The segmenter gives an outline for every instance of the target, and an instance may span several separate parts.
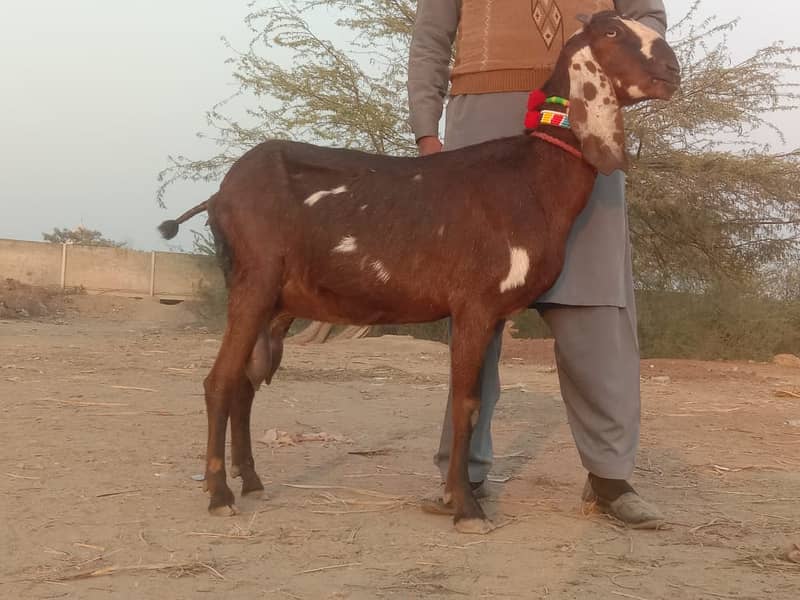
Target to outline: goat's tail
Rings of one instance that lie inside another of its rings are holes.
[[[159,225],[158,229],[164,239],[171,239],[175,237],[179,230],[179,226],[186,221],[199,214],[206,211],[209,207],[209,203],[214,197],[214,196],[190,209],[181,215],[177,219],[171,220],[166,220]]]

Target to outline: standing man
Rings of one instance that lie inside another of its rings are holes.
[[[575,443],[588,475],[582,498],[634,528],[656,528],[665,521],[660,511],[640,497],[628,482],[633,473],[640,425],[639,352],[623,172],[617,171],[608,176],[599,175],[590,201],[574,225],[568,241],[564,269],[554,286],[535,303],[554,336],[560,386]],[[627,18],[638,20],[663,36],[667,25],[662,0],[419,0],[409,57],[408,84],[411,125],[422,156],[522,133],[528,93],[548,80],[565,41],[579,28],[578,15],[614,9]],[[481,402],[479,421],[472,434],[468,472],[476,497],[486,496],[486,479],[493,460],[491,420],[500,393],[499,364],[503,326],[500,322],[486,354],[479,381]],[[451,406],[448,402],[439,448],[433,460],[446,479],[452,435]],[[422,504],[426,511],[451,515],[452,509],[439,494]],[[447,104],[444,147],[437,131],[449,85],[450,100]],[[449,66],[455,42],[455,62],[451,73]]]

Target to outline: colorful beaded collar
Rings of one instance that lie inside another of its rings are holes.
[[[554,104],[563,106],[568,109],[569,107],[569,100],[558,96],[546,96],[542,90],[534,90],[529,96],[524,126],[529,130],[535,129],[542,124],[566,128],[570,127],[569,116],[564,112],[540,109],[543,104]]]

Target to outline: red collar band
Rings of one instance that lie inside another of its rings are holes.
[[[584,158],[581,151],[562,140],[539,131],[532,131],[529,135],[543,140],[559,148],[581,160]]]
[[[541,110],[543,104],[553,104],[563,106],[568,109],[569,107],[569,100],[558,96],[547,96],[540,88],[531,92],[528,99],[527,108],[524,125],[527,130],[532,130],[543,124],[566,128],[570,128],[569,119],[567,113],[548,110]]]

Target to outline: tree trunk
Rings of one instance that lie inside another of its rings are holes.
[[[332,339],[333,341],[337,341],[355,339],[360,339],[366,336],[370,330],[370,326],[362,326],[353,325],[349,326]]]
[[[302,344],[320,344],[329,341],[338,341],[352,339],[359,339],[365,337],[370,331],[370,326],[357,326],[353,325],[349,326],[331,339],[330,334],[333,325],[317,321],[313,321],[303,330],[297,334],[287,339],[287,342]]]
[[[332,328],[331,324],[315,321],[314,321],[303,330],[297,334],[287,339],[287,342],[300,344],[319,343],[324,343],[328,337]]]

